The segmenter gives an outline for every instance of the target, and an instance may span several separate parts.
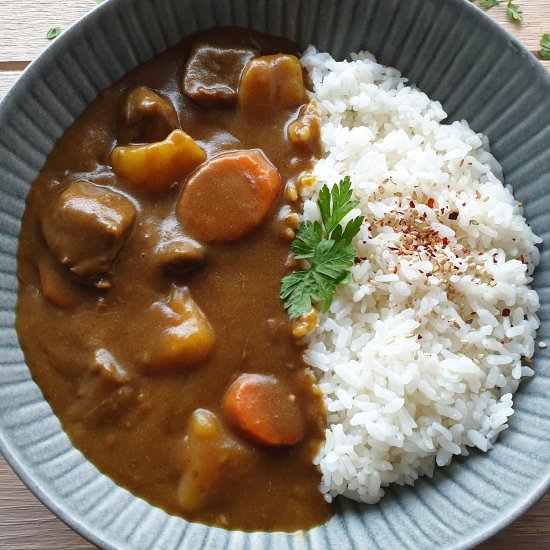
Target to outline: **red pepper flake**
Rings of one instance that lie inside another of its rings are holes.
[[[458,211],[454,211],[454,212],[449,213],[449,220],[455,220],[457,219],[459,215]]]
[[[449,243],[449,241],[447,237],[444,237],[442,241],[442,243],[443,247],[447,247]]]
[[[393,228],[394,233],[398,233],[399,232],[397,228]]]
[[[506,308],[505,307],[502,311],[503,318],[504,317],[508,317],[510,314],[510,309]]]
[[[398,270],[397,266],[395,266],[393,270],[393,273],[396,274]]]
[[[368,222],[368,218],[364,218],[364,222]]]
[[[383,227],[384,227],[385,223],[384,219],[383,221],[382,219],[379,223],[380,226]]]
[[[414,201],[411,200],[409,204],[410,208],[415,208],[415,204]]]
[[[435,202],[434,198],[429,198],[427,202],[427,204],[429,208],[433,208],[433,207],[435,203]]]
[[[464,249],[464,253],[467,255],[471,254],[470,253],[470,250],[468,249]]]
[[[368,227],[369,232],[370,231],[372,231],[372,227],[370,224]]]
[[[521,262],[524,263],[525,263],[525,260],[523,255],[521,255],[520,258]]]

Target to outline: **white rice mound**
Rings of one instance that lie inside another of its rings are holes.
[[[352,283],[338,289],[329,312],[321,316],[318,329],[310,336],[305,359],[317,375],[328,413],[326,440],[315,461],[323,475],[320,489],[328,501],[339,494],[368,503],[378,502],[388,484],[413,484],[420,475],[432,476],[434,467],[448,464],[454,455],[468,455],[471,447],[489,451],[513,413],[513,395],[523,377],[534,375],[528,364],[534,350],[539,304],[537,293],[528,286],[540,256],[536,244],[542,241],[533,234],[509,188],[503,186],[501,167],[489,151],[488,138],[471,130],[466,121],[441,124],[446,115],[439,104],[411,85],[394,69],[379,65],[369,53],[351,54],[352,61],[338,62],[310,47],[300,60],[310,76],[321,113],[323,158],[314,165],[315,186],[303,189],[303,219],[320,220],[316,200],[323,183],[330,187],[349,174],[359,206],[347,218],[363,215],[367,219],[354,242],[360,260],[352,269]]]

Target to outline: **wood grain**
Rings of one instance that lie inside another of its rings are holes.
[[[49,42],[46,38],[47,31],[53,27],[60,27],[62,31],[66,29],[78,19],[97,6],[96,0],[0,0],[0,26],[2,41],[0,48],[0,61],[29,61],[34,59],[48,46]]]
[[[36,498],[23,484],[0,455],[0,547],[4,550],[27,550],[36,549],[45,550],[50,549],[71,550],[96,548],[63,523],[44,506]]]
[[[13,0],[0,0],[0,34],[2,38],[0,45],[0,98],[8,90],[26,64],[35,58],[49,43],[45,38],[46,31],[55,25],[64,29],[97,5],[95,0]],[[58,519],[26,488],[0,455],[0,550],[73,550],[95,548]],[[547,550],[550,546],[550,492],[537,505],[512,525],[485,543],[479,546],[477,550],[510,550],[514,549]],[[541,35],[550,31],[550,0],[516,0],[522,5],[525,21],[520,25],[511,23],[506,18],[504,6],[495,7],[488,13],[496,21],[500,23],[532,52],[538,52]],[[550,60],[543,63],[550,71]]]
[[[10,86],[14,83],[17,78],[21,73],[21,71],[0,71],[0,99],[6,93]]]

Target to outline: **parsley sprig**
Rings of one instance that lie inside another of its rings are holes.
[[[523,14],[521,6],[519,4],[515,4],[512,0],[480,0],[480,7],[485,10],[488,10],[502,3],[506,3],[506,11],[507,17],[511,20],[515,22],[522,22],[523,18]]]
[[[546,60],[550,60],[550,34],[546,33],[541,37],[540,44],[541,48],[539,53],[542,59]]]
[[[321,216],[322,224],[318,222],[305,221],[300,224],[291,247],[296,259],[309,261],[309,269],[290,273],[281,279],[280,297],[291,318],[296,318],[310,311],[314,303],[322,303],[321,310],[327,311],[332,301],[333,294],[340,285],[348,283],[351,278],[350,269],[356,256],[356,252],[352,244],[352,239],[359,231],[364,219],[361,215],[349,221],[344,228],[340,223],[348,213],[360,203],[352,199],[351,182],[348,175],[330,190],[325,184],[321,189],[317,202]]]
[[[59,27],[52,27],[47,31],[46,36],[47,40],[52,40],[59,36],[61,33],[61,28]]]

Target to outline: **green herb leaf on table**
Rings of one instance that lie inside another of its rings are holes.
[[[523,14],[521,6],[519,4],[515,4],[513,0],[480,0],[479,4],[482,9],[488,10],[502,3],[506,2],[506,14],[509,19],[515,22],[523,22]]]
[[[488,10],[497,5],[501,3],[506,0],[480,0],[480,7],[485,10]]]
[[[507,7],[506,12],[509,19],[516,22],[522,22],[523,18],[522,7],[517,4],[512,3],[514,2],[509,1]]]
[[[321,304],[322,311],[327,311],[332,301],[332,296],[340,285],[349,283],[351,279],[350,271],[357,253],[351,244],[353,238],[359,231],[364,220],[361,215],[349,221],[343,229],[341,222],[360,202],[351,199],[352,194],[350,177],[346,177],[330,189],[325,184],[321,190],[317,202],[323,223],[307,221],[301,223],[291,247],[296,259],[309,261],[310,265],[309,269],[290,273],[281,279],[280,297],[291,318],[296,318],[310,311],[314,303]]]
[[[541,37],[540,44],[541,48],[539,53],[542,59],[546,60],[550,60],[550,34],[546,33]]]
[[[46,34],[46,38],[49,40],[53,40],[61,34],[61,28],[59,27],[51,27]]]

